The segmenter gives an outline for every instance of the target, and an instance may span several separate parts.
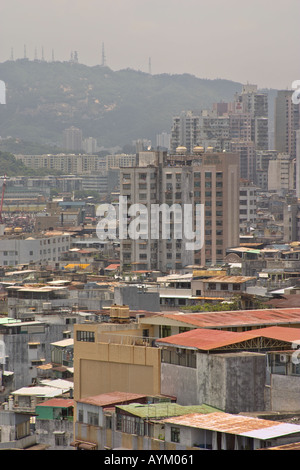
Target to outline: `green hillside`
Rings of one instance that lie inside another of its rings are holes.
[[[64,129],[73,126],[81,128],[84,137],[96,137],[100,146],[109,147],[118,145],[122,147],[139,138],[151,139],[155,145],[155,135],[163,131],[170,132],[172,124],[172,117],[183,110],[189,109],[198,112],[202,109],[211,107],[213,102],[232,100],[234,93],[241,90],[241,84],[226,80],[218,79],[214,80],[202,79],[186,74],[178,75],[152,75],[128,69],[119,71],[113,71],[106,67],[96,66],[92,67],[68,62],[41,62],[21,59],[14,61],[7,61],[0,64],[0,79],[5,81],[7,88],[6,105],[0,105],[0,137],[12,136],[29,142],[62,147],[62,134]]]

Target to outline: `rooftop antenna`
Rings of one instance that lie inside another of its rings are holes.
[[[11,51],[10,60],[12,60],[13,62],[14,58],[14,50],[12,46]]]
[[[54,62],[54,51],[52,48],[52,62]]]
[[[42,47],[42,61],[44,61],[44,47]]]
[[[151,57],[149,57],[149,66],[148,64],[149,70],[149,74],[152,74],[151,67]]]
[[[102,43],[102,65],[103,67],[106,66],[106,60],[105,56],[104,43]]]
[[[38,60],[37,53],[37,49],[35,46],[35,51],[34,60],[37,61]]]
[[[28,58],[27,57],[26,50],[26,45],[24,45],[24,59]]]

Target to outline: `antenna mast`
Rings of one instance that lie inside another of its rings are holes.
[[[106,60],[105,56],[104,43],[102,43],[102,65],[103,67],[106,66]]]

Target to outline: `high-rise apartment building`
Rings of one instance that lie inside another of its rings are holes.
[[[81,130],[72,126],[72,127],[69,128],[64,130],[63,135],[63,147],[65,150],[77,152],[81,151],[83,149],[82,132]]]
[[[239,155],[240,173],[240,177],[244,179],[250,180],[252,182],[256,182],[256,147],[254,142],[250,140],[236,139],[230,142],[230,151]]]
[[[35,169],[43,168],[51,170],[56,170],[64,174],[72,175],[71,174],[77,175],[88,173],[93,173],[98,171],[107,169],[106,157],[102,157],[98,155],[90,155],[82,154],[78,155],[70,154],[61,154],[55,155],[48,154],[44,155],[17,155],[15,156],[17,160],[21,160],[24,164],[30,168]]]
[[[200,116],[194,115],[192,111],[184,111],[180,115],[173,118],[173,124],[171,132],[171,140],[170,145],[171,149],[171,153],[175,153],[178,146],[185,146],[190,154],[195,146],[199,145],[200,137]]]
[[[250,138],[256,145],[256,150],[268,150],[269,146],[269,129],[268,106],[268,94],[264,92],[260,92],[257,87],[257,85],[251,85],[247,84],[242,87],[242,92],[235,95],[235,100],[233,104],[233,115],[243,113],[251,118],[251,133]]]
[[[300,129],[296,131],[296,166],[295,170],[296,174],[295,182],[296,190],[296,196],[299,200],[300,196]]]
[[[240,203],[240,225],[241,233],[245,229],[247,229],[251,224],[255,224],[257,217],[256,213],[257,205],[257,192],[258,188],[251,182],[247,180],[241,179],[240,184],[240,191],[239,195]]]
[[[293,90],[279,90],[275,102],[275,148],[278,152],[287,154],[294,158],[296,157],[296,132],[300,127],[300,104],[294,104],[292,100]]]
[[[262,92],[258,91],[257,85],[251,85],[247,84],[242,86],[242,92],[235,95],[235,100],[241,103],[243,107],[244,112],[252,113],[254,117],[268,117],[268,97],[267,93]]]
[[[127,197],[128,206],[135,204],[141,204],[147,207],[148,211],[140,221],[140,233],[144,230],[144,238],[134,240],[129,237],[121,240],[121,264],[124,269],[141,270],[158,270],[164,272],[180,269],[190,264],[209,265],[223,262],[226,252],[226,248],[239,244],[239,159],[238,155],[231,153],[204,152],[201,148],[198,153],[168,155],[162,152],[149,152],[148,164],[140,161],[140,166],[120,170],[120,194]],[[192,208],[193,220],[192,229],[197,230],[196,217],[197,208],[202,208],[202,216],[200,220],[203,246],[188,250],[186,246],[187,238],[182,230],[180,214],[170,211],[170,221],[171,233],[169,237],[164,236],[164,227],[160,219],[158,223],[159,236],[155,238],[149,228],[153,223],[153,219],[150,220],[151,208],[155,204],[170,208],[176,205],[183,208],[186,203]]]
[[[268,175],[268,191],[275,191],[284,195],[294,190],[295,174],[295,161],[287,154],[279,153],[276,159],[269,160]]]

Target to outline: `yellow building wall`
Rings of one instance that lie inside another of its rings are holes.
[[[149,395],[160,394],[160,349],[147,346],[140,346],[125,344],[116,344],[112,342],[96,342],[100,336],[98,331],[99,325],[75,325],[74,344],[74,399],[76,400],[89,396],[118,391],[144,394]],[[95,331],[95,342],[76,341],[76,328],[80,330]],[[124,335],[135,333],[135,337],[139,335],[137,330],[133,330],[129,329],[124,331]],[[105,335],[101,333],[101,341]]]

